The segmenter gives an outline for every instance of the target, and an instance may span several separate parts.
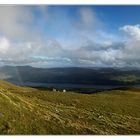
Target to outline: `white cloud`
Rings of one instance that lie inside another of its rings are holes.
[[[78,47],[77,50],[72,51],[71,56],[70,56],[74,63],[78,64],[79,63],[81,64],[82,62],[85,66],[86,62],[91,66],[110,66],[121,67],[125,66],[140,67],[140,56],[139,58],[140,50],[140,26],[138,25],[133,25],[135,26],[130,25],[126,25],[126,26],[119,28],[125,33],[126,33],[127,38],[128,39],[123,42],[116,42],[110,41],[109,37],[108,39],[109,43],[108,41],[106,44],[107,38],[99,44],[87,39],[83,46],[81,42],[81,46]]]
[[[21,36],[25,35],[24,38],[26,35],[27,29],[25,24],[29,24],[31,22],[32,18],[32,13],[30,13],[28,9],[23,7],[24,6],[0,6],[0,32],[6,36],[13,37],[11,38]]]
[[[97,25],[98,19],[95,12],[91,9],[89,8],[81,8],[80,11],[81,20],[84,24],[85,26],[89,26],[89,27],[91,26],[95,26],[96,23]]]
[[[0,6],[0,34],[9,38],[13,40],[29,41],[33,40],[40,40],[41,38],[40,34],[40,29],[36,26],[35,25],[35,18],[36,18],[32,10],[33,7],[31,6]],[[40,6],[41,7],[34,7],[34,9],[37,9],[40,13],[42,15],[42,19],[47,17],[44,17],[45,13],[45,10],[43,10],[44,8]]]
[[[45,42],[35,42],[15,43],[11,41],[4,37],[2,38],[0,38],[0,62],[4,64],[12,64],[23,65],[27,64],[31,65],[33,63],[42,63],[47,62],[60,61],[64,62],[67,61],[71,61],[67,58],[65,58],[63,50],[61,47],[61,46],[58,41],[54,40],[48,40]]]
[[[0,52],[3,53],[3,54],[7,52],[10,46],[10,44],[9,40],[3,37],[4,38],[0,38]]]
[[[77,12],[77,20],[75,20],[75,22],[73,22],[74,27],[73,25],[75,31],[77,31],[77,34],[78,32],[80,36],[85,36],[86,34],[86,36],[90,35],[91,31],[92,31],[92,36],[94,36],[94,38],[97,34],[97,32],[96,31],[100,29],[101,29],[101,27],[102,23],[98,17],[97,13],[92,9],[88,7],[81,7]]]
[[[45,41],[41,39],[40,30],[36,27],[32,26],[35,18],[33,13],[31,7],[17,6],[0,6],[0,63],[7,64],[21,65],[27,64],[37,66],[47,65],[51,64],[52,66],[56,64],[68,65],[72,65],[95,66],[140,66],[140,56],[139,58],[140,50],[140,25],[125,25],[119,29],[125,33],[126,33],[127,39],[125,42],[120,42],[116,35],[106,32],[100,28],[98,28],[101,22],[98,18],[97,13],[89,8],[81,8],[79,12],[79,16],[78,25],[80,30],[78,30],[79,34],[75,34],[79,37],[76,37],[77,40],[75,44],[72,39],[70,40],[71,44],[63,44],[56,39],[55,38],[46,40]],[[44,18],[44,21],[47,21],[49,16],[46,7],[37,7],[37,10],[40,12],[41,16],[40,18]]]
[[[120,28],[120,30],[124,31],[126,33],[132,38],[140,40],[140,25],[138,24],[136,25],[132,26],[134,25],[126,25]]]

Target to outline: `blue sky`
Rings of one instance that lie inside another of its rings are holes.
[[[103,27],[102,28],[108,32],[112,32],[117,34],[121,34],[120,33],[118,30],[118,28],[123,26],[126,25],[134,25],[140,23],[140,13],[139,15],[140,10],[140,6],[48,6],[50,7],[46,7],[47,12],[50,13],[49,19],[45,24],[40,22],[38,20],[38,14],[36,14],[37,23],[38,22],[39,22],[39,26],[43,24],[42,29],[44,31],[44,35],[47,37],[52,37],[65,39],[67,40],[66,33],[69,32],[69,34],[67,34],[68,37],[73,37],[74,35],[72,34],[75,34],[71,31],[74,25],[73,25],[77,20],[77,22],[80,21],[79,13],[80,9],[85,8],[90,8],[98,17],[100,21],[103,25],[102,24]],[[63,31],[62,29],[63,27]]]
[[[139,57],[140,49],[139,45],[140,41],[140,6],[106,6],[90,5],[76,6],[72,5],[66,6],[47,6],[49,5],[43,6],[0,6],[0,65],[29,65],[37,67],[69,67],[73,66],[90,67],[112,67],[116,66],[120,67],[129,66],[133,67],[135,66],[140,67],[140,59]]]

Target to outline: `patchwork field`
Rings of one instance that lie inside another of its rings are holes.
[[[138,89],[114,90],[110,91],[106,91],[93,94],[83,94],[71,92],[57,92],[26,87],[19,87],[3,81],[0,81],[0,134],[65,134],[81,134],[104,135],[129,134],[131,135],[136,134],[140,134],[140,90]]]

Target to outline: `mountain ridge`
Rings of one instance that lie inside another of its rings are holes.
[[[23,84],[25,82],[45,83],[61,83],[82,84],[101,85],[129,85],[140,84],[140,70],[138,69],[133,69],[135,70],[130,69],[126,69],[120,68],[122,69],[110,68],[83,68],[79,67],[59,68],[36,68],[29,66],[6,66],[0,68],[0,78],[1,78],[8,81],[14,81],[18,83],[19,82],[22,80]]]

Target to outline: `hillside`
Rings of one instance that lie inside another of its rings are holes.
[[[140,89],[124,89],[120,90],[106,91],[94,94],[83,94],[68,92],[65,93],[61,92],[54,92],[46,90],[37,89],[26,87],[19,87],[3,81],[0,81],[0,134],[140,134]]]
[[[140,69],[134,68],[135,69],[125,68],[97,68],[93,67],[85,68],[79,67],[59,68],[37,68],[29,66],[2,66],[4,67],[0,67],[0,79],[6,80],[11,82],[21,84],[21,85],[27,82],[40,83],[66,83],[78,84],[97,85],[129,85],[140,84]]]

